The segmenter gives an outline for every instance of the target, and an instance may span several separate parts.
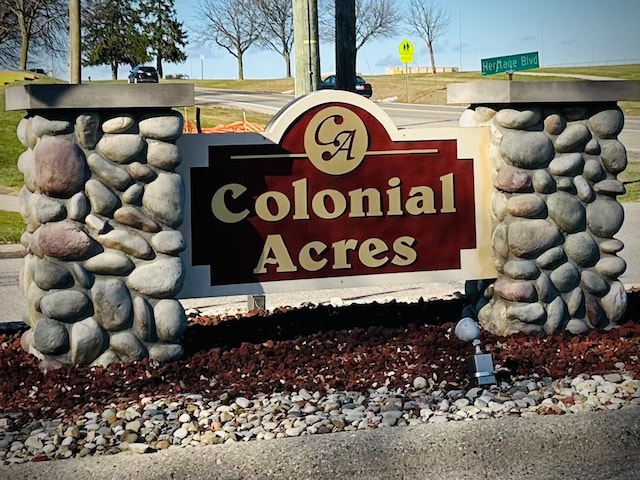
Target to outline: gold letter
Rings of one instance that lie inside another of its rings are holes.
[[[412,188],[411,188],[409,197],[405,205],[406,212],[411,215],[431,214],[436,212],[434,205],[434,192],[429,186],[417,186]]]
[[[276,191],[268,191],[261,194],[256,200],[255,207],[256,213],[262,220],[275,222],[284,219],[288,214],[290,210],[290,202],[288,198],[284,193]],[[274,199],[276,206],[276,213],[272,214],[268,207],[268,203],[269,199]]]
[[[317,216],[324,219],[334,219],[340,216],[345,212],[347,204],[344,196],[341,192],[331,189],[326,189],[320,191],[315,194],[312,200],[312,209]],[[330,213],[328,210],[325,203],[325,197],[330,197],[333,203],[334,210]]]
[[[301,267],[310,272],[317,271],[324,267],[328,261],[326,258],[319,260],[315,260],[311,255],[311,250],[315,251],[316,255],[320,255],[327,249],[327,245],[319,241],[312,241],[303,246],[299,254],[299,262]]]
[[[380,267],[387,263],[389,257],[385,256],[379,259],[374,257],[387,251],[388,251],[388,247],[384,241],[378,238],[371,238],[363,241],[358,251],[359,258],[362,264],[371,268],[375,268]]]
[[[442,188],[442,208],[440,213],[452,213],[456,212],[455,200],[454,175],[455,174],[451,173],[444,176],[440,177]]]
[[[343,240],[333,243],[332,245],[334,253],[334,260],[333,269],[346,269],[351,268],[351,264],[348,261],[348,254],[349,250],[355,250],[358,244],[357,240],[353,239]]]
[[[307,204],[308,198],[308,182],[306,178],[302,178],[292,183],[294,194],[294,211],[293,220],[305,220],[310,218],[308,212]]]
[[[276,272],[283,273],[293,272],[297,271],[297,267],[293,264],[292,260],[284,243],[282,236],[278,234],[279,235],[269,235],[266,240],[260,257],[257,265],[253,272],[255,274],[263,274],[267,273],[266,264],[277,265]]]
[[[381,207],[381,196],[379,191],[374,188],[370,188],[364,189],[360,188],[349,192],[350,200],[350,211],[349,216],[350,218],[375,217],[380,217],[383,215]],[[367,209],[365,213],[365,206],[364,208],[365,198],[367,203]]]
[[[388,216],[402,216],[403,212],[401,202],[401,179],[397,177],[393,177],[388,180],[388,184],[391,188],[386,191],[389,203],[387,213]]]
[[[406,266],[410,265],[416,261],[417,257],[416,251],[412,248],[416,241],[416,239],[410,236],[402,236],[395,240],[393,245],[393,249],[396,254],[392,260],[391,263],[398,266]]]
[[[240,212],[235,213],[228,209],[225,200],[226,193],[230,191],[232,199],[236,199],[248,189],[242,185],[233,183],[219,188],[214,195],[211,202],[211,207],[213,215],[221,221],[225,223],[236,223],[241,221],[248,216],[249,210],[245,209]]]

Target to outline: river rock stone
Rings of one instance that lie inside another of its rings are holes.
[[[181,163],[181,156],[177,146],[171,143],[155,140],[147,140],[147,161],[149,165],[163,170],[170,171],[174,170]]]
[[[595,198],[595,194],[593,189],[588,181],[581,175],[576,175],[573,180],[577,195],[579,200],[583,202],[588,203],[592,202]]]
[[[507,128],[524,130],[537,124],[541,118],[541,113],[540,108],[535,108],[518,110],[513,108],[506,108],[502,109],[495,114],[495,121],[501,126]]]
[[[38,228],[32,237],[31,244],[35,246],[45,255],[62,260],[81,260],[87,258],[92,253],[95,243],[88,234],[83,225],[77,222],[69,220],[64,220],[59,222],[54,222],[45,224]]]
[[[613,139],[622,131],[624,124],[624,116],[622,112],[618,107],[614,109],[607,109],[599,112],[593,115],[589,118],[589,126],[594,133],[600,138]]]
[[[122,224],[147,232],[154,233],[160,231],[160,226],[154,221],[137,208],[133,206],[129,206],[125,205],[114,212],[114,220]]]
[[[584,161],[581,153],[577,152],[572,152],[574,153],[559,154],[550,162],[548,171],[554,175],[561,175],[565,176],[572,175],[582,172],[584,164]]]
[[[617,280],[611,283],[609,291],[606,295],[601,298],[600,304],[607,318],[611,324],[615,324],[619,322],[623,316],[626,309],[627,301],[627,295],[623,284]]]
[[[119,134],[124,133],[130,130],[135,124],[135,120],[133,116],[129,114],[120,114],[105,120],[102,125],[102,129],[104,133],[111,134]]]
[[[512,193],[529,191],[531,188],[531,178],[529,173],[506,168],[501,169],[494,177],[494,184],[495,188],[504,192],[508,192]]]
[[[506,262],[503,268],[505,274],[513,279],[522,280],[531,280],[536,279],[540,272],[535,262],[528,260],[512,260],[507,262]]]
[[[605,326],[607,322],[607,320],[599,301],[593,295],[585,294],[585,320],[588,326],[592,328],[597,328]]]
[[[67,268],[62,264],[47,258],[42,259],[37,261],[33,277],[33,281],[43,290],[61,289],[73,287],[74,281],[73,277]]]
[[[542,132],[538,132],[509,131],[505,135],[501,145],[503,153],[514,166],[526,169],[546,168],[554,155],[554,151],[552,142],[546,134]]]
[[[559,267],[552,271],[549,277],[554,286],[561,292],[567,292],[579,285],[580,279],[580,272],[572,263],[568,262],[559,266]]]
[[[549,335],[563,328],[563,324],[567,316],[566,313],[566,305],[561,297],[557,297],[547,305],[546,314],[546,320],[543,327],[545,332]]]
[[[66,140],[55,137],[44,137],[37,145],[34,150],[36,182],[41,193],[56,198],[68,198],[82,190],[88,171],[82,151],[74,144]]]
[[[114,229],[97,236],[97,240],[105,247],[115,249],[141,259],[150,259],[154,257],[153,250],[145,238],[131,229],[119,228]]]
[[[523,194],[519,195],[515,195],[510,198],[507,203],[507,208],[509,213],[514,216],[519,217],[534,218],[543,212],[546,206],[544,200],[540,197],[534,194]]]
[[[551,281],[549,277],[546,273],[542,273],[535,279],[535,287],[537,294],[538,300],[545,303],[549,303],[559,295],[558,291]]]
[[[153,314],[153,310],[150,304],[141,296],[136,295],[133,299],[133,327],[132,329],[136,336],[145,342],[155,342],[157,339]]]
[[[90,258],[83,263],[85,269],[95,274],[106,275],[114,275],[123,276],[128,274],[133,270],[135,266],[128,256],[118,251],[108,249],[101,253]]]
[[[66,209],[64,205],[53,199],[43,195],[37,196],[37,203],[35,207],[36,219],[40,224],[62,220],[66,217]]]
[[[145,182],[149,182],[154,179],[157,175],[155,171],[147,165],[139,162],[133,162],[127,165],[127,169],[129,173],[134,179]]]
[[[563,116],[557,113],[551,113],[545,117],[544,121],[544,125],[545,131],[552,135],[557,135],[561,133],[566,128],[566,123]]]
[[[626,189],[624,185],[619,181],[615,179],[605,179],[593,185],[593,188],[596,193],[612,196],[624,195],[626,193]]]
[[[531,180],[534,190],[539,193],[544,193],[546,194],[554,192],[556,188],[556,183],[554,179],[547,170],[538,169],[534,171],[531,177]]]
[[[42,317],[35,323],[32,342],[34,347],[43,354],[52,355],[56,355],[61,354],[69,350],[69,336],[64,324],[46,317]]]
[[[600,250],[604,253],[614,254],[619,252],[624,249],[624,244],[620,240],[616,239],[605,239],[600,242],[599,246]]]
[[[537,300],[537,294],[533,283],[528,281],[512,281],[500,278],[494,283],[494,293],[504,299],[516,302],[524,302],[529,303]]]
[[[586,154],[593,155],[599,155],[601,152],[600,144],[596,138],[592,138],[585,146],[584,150]]]
[[[585,229],[585,210],[581,203],[576,197],[565,192],[557,192],[547,197],[547,205],[549,216],[561,230],[568,233],[576,232]]]
[[[599,248],[597,243],[589,233],[584,231],[566,236],[564,249],[569,258],[581,267],[591,267],[599,260]]]
[[[137,266],[134,270],[127,278],[126,283],[133,290],[153,298],[162,298],[173,297],[179,292],[182,287],[184,276],[184,268],[180,257],[158,257],[156,260]]]
[[[130,294],[124,282],[118,278],[101,278],[96,280],[91,290],[95,311],[94,318],[106,331],[116,331],[131,327],[132,321],[133,307]]]
[[[507,259],[509,254],[508,231],[508,226],[505,222],[497,226],[494,230],[492,236],[492,244],[494,253],[498,256]]]
[[[508,227],[508,239],[510,251],[518,257],[525,258],[532,256],[536,256],[552,247],[556,245],[560,238],[560,235],[557,227],[551,223],[545,220],[535,219],[527,219],[516,222],[512,222]]]
[[[139,123],[140,135],[146,138],[168,141],[173,141],[181,136],[183,129],[183,118],[178,111],[167,114],[158,115],[154,114],[148,115],[142,118]]]
[[[564,130],[555,140],[555,149],[559,152],[563,153],[583,149],[584,145],[588,142],[591,137],[591,133],[587,127],[581,123],[574,123],[568,125]]]
[[[84,193],[85,192],[78,192],[71,197],[67,202],[67,215],[68,219],[77,221],[78,222],[82,222],[90,212],[90,205],[88,199]]]
[[[626,264],[625,260],[620,257],[614,256],[608,256],[601,258],[595,266],[596,271],[600,274],[604,276],[612,279],[616,279],[623,274],[626,270]]]
[[[70,346],[71,360],[74,364],[87,365],[91,364],[107,347],[107,340],[106,333],[91,316],[72,325],[70,339]]]
[[[87,160],[89,166],[102,183],[116,189],[116,190],[123,191],[133,182],[133,178],[129,174],[126,169],[105,159],[97,153],[92,153]]]
[[[600,142],[601,146],[601,152],[600,156],[602,161],[602,164],[606,171],[613,174],[617,174],[623,171],[627,165],[627,154],[624,145],[617,140],[603,140]]]
[[[76,138],[80,146],[90,150],[94,149],[99,137],[99,130],[100,116],[96,113],[89,113],[87,114],[81,114],[76,117],[75,126],[75,132]]]
[[[584,315],[585,301],[583,290],[579,287],[575,287],[568,295],[566,303],[568,311],[570,315],[575,317],[581,314]]]
[[[154,343],[148,346],[149,358],[160,363],[165,363],[177,360],[183,357],[184,353],[183,347],[178,344],[170,344]]]
[[[36,177],[36,168],[34,152],[31,148],[20,154],[17,163],[17,168],[23,176],[24,185],[30,192],[34,192],[38,189]]]
[[[49,318],[65,322],[72,322],[86,318],[93,314],[93,306],[91,300],[82,291],[69,289],[48,292],[40,300],[40,307],[42,314]]]
[[[597,182],[605,178],[606,174],[601,164],[598,160],[592,159],[586,159],[584,164],[583,175],[586,179],[592,182]]]
[[[183,180],[178,174],[162,172],[158,174],[158,177],[146,186],[142,199],[142,203],[146,211],[150,213],[154,219],[171,227],[176,228],[182,223],[183,217],[183,206],[185,193]]]
[[[157,337],[160,342],[169,343],[178,343],[187,327],[187,322],[183,307],[177,300],[171,299],[158,300],[154,308],[155,325]]]
[[[121,361],[134,361],[139,360],[147,356],[147,350],[145,346],[132,332],[127,330],[110,334],[109,343],[109,348],[117,354]]]
[[[120,200],[109,188],[97,179],[92,179],[86,182],[85,190],[91,205],[92,212],[100,215],[111,216],[114,210],[120,206]]]
[[[168,230],[159,232],[151,237],[151,244],[157,252],[169,255],[177,255],[187,247],[181,232],[176,230]]]
[[[146,144],[138,134],[122,134],[106,134],[101,138],[96,146],[96,150],[104,157],[114,162],[121,164],[129,163],[137,159],[143,151]]]
[[[497,220],[501,222],[504,220],[507,214],[507,208],[508,196],[500,191],[494,190],[492,194],[491,201],[491,212],[493,217]]]
[[[72,131],[72,126],[70,122],[65,120],[55,120],[47,119],[38,115],[31,118],[31,128],[34,135],[39,138],[47,136],[54,137],[54,136],[69,133]]]
[[[581,276],[581,281],[580,285],[585,291],[594,295],[599,296],[606,294],[609,289],[609,284],[598,274],[589,270],[583,270]]]
[[[587,226],[594,235],[604,238],[612,238],[618,232],[622,225],[624,218],[624,211],[619,202],[605,196],[601,196],[593,202],[587,206],[586,215]]]
[[[520,304],[516,304],[508,305],[506,311],[507,319],[512,321],[514,320],[526,323],[535,323],[544,322],[546,315],[544,307],[540,303],[534,302],[536,303]]]

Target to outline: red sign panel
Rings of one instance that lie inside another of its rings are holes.
[[[250,284],[277,281],[457,269],[461,267],[460,250],[476,248],[473,159],[458,159],[457,140],[393,140],[383,125],[365,109],[355,105],[335,102],[316,106],[301,114],[288,128],[278,143],[209,146],[209,166],[190,169],[191,226],[197,225],[198,231],[192,231],[192,264],[210,266],[211,286]]]

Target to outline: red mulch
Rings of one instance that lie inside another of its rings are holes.
[[[249,397],[257,393],[288,392],[304,388],[312,391],[329,389],[362,391],[386,385],[390,388],[411,388],[413,377],[424,376],[434,385],[447,389],[470,387],[465,359],[472,353],[472,346],[458,340],[453,332],[465,300],[454,299],[423,302],[356,305],[338,308],[323,306],[255,313],[240,317],[192,317],[184,339],[185,359],[163,366],[147,360],[126,364],[113,364],[106,368],[68,366],[46,372],[39,370],[39,360],[20,349],[20,332],[0,335],[0,412],[21,414],[20,422],[41,418],[69,417],[92,409],[101,410],[111,403],[122,404],[147,396],[170,396],[181,393],[196,393],[213,398],[224,392]],[[493,355],[501,380],[534,376],[558,378],[586,373],[597,375],[618,370],[622,362],[627,371],[640,379],[640,291],[629,291],[628,309],[622,326],[608,331],[594,331],[581,335],[562,333],[546,336],[515,335],[508,337],[497,337],[483,332],[483,347]]]

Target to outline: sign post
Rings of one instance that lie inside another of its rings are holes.
[[[510,81],[514,72],[529,69],[539,68],[539,61],[538,52],[531,52],[508,56],[488,58],[481,60],[481,69],[482,75],[487,75],[501,73],[507,73]]]
[[[408,85],[408,63],[413,63],[414,46],[408,39],[404,39],[399,46],[399,53],[401,62],[405,64],[405,88],[407,103],[409,102]]]

